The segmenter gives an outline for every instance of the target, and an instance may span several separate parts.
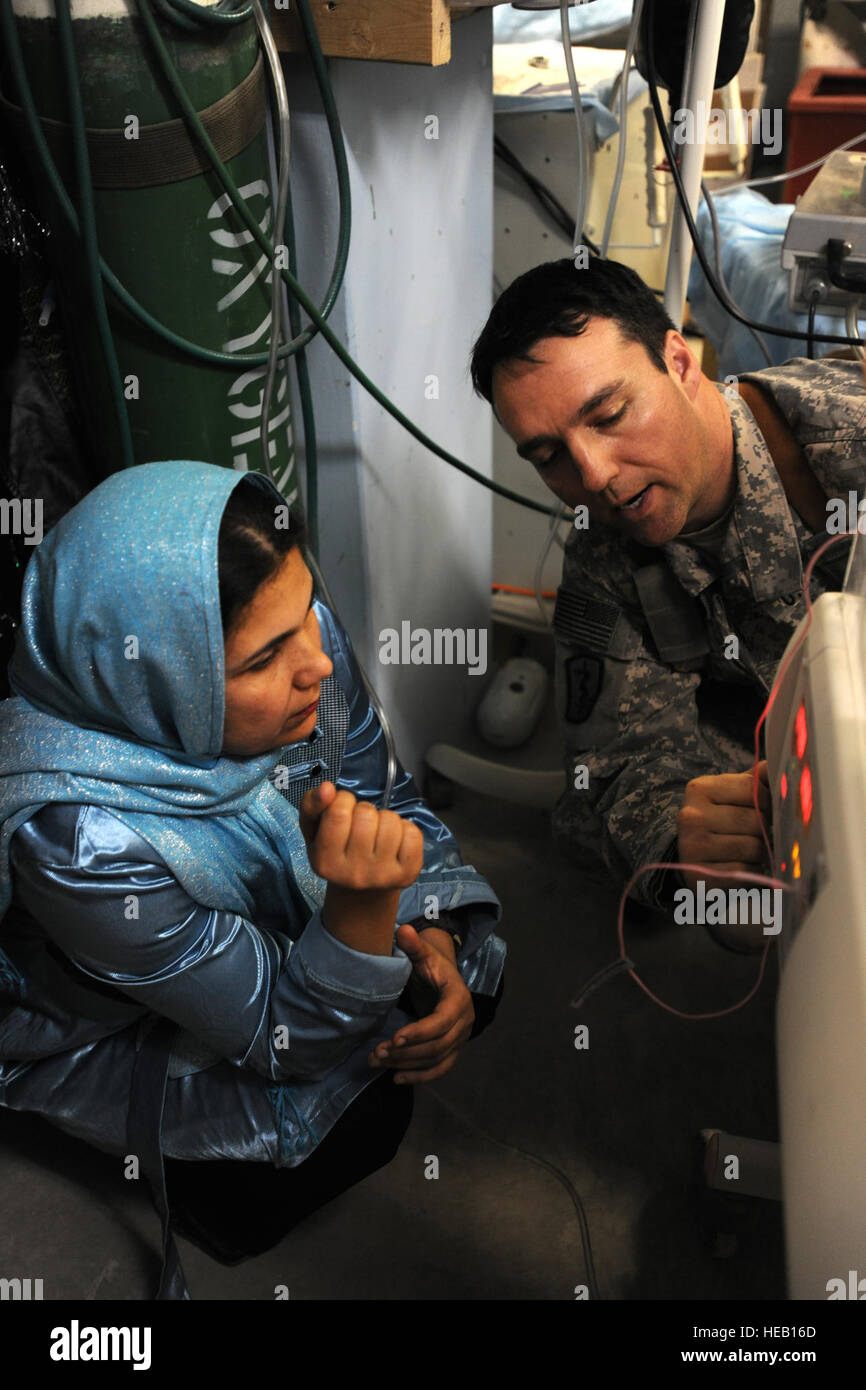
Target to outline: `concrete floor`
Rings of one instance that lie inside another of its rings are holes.
[[[489,878],[504,904],[503,934],[509,945],[505,994],[494,1025],[468,1048],[447,1078],[417,1090],[415,1117],[394,1162],[308,1219],[274,1250],[234,1268],[222,1267],[183,1239],[178,1242],[192,1295],[197,1300],[272,1300],[276,1285],[287,1285],[291,1300],[571,1300],[586,1278],[578,1221],[567,1192],[549,1171],[499,1144],[515,1146],[560,1167],[581,1194],[588,1220],[600,1294],[606,1300],[767,1300],[785,1297],[781,1207],[775,1203],[720,1197],[712,1210],[739,1238],[736,1255],[715,1259],[702,1232],[709,1211],[696,1170],[696,1133],[705,1126],[772,1140],[777,1135],[773,1045],[774,961],[757,999],[729,1018],[687,1023],[662,1011],[623,973],[601,986],[578,1016],[569,1001],[596,970],[616,957],[616,892],[602,880],[593,881],[551,847],[547,815],[457,790],[455,805],[441,815],[458,836],[465,858]],[[117,1163],[29,1116],[0,1111],[0,1170],[3,1174],[0,1274],[43,1279],[45,1299],[152,1299],[159,1264],[157,1219],[141,1188],[120,1178]],[[757,973],[757,959],[736,957],[713,944],[698,927],[680,927],[653,919],[629,926],[627,946],[648,984],[668,1001],[692,1013],[722,1007],[746,995]],[[574,1049],[576,1024],[589,1025],[589,1049]],[[439,1180],[425,1179],[425,1157],[439,1157]]]

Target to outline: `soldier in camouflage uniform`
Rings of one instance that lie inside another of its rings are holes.
[[[792,506],[756,420],[733,384],[711,383],[647,286],[627,267],[598,259],[581,271],[568,260],[540,266],[518,279],[498,300],[473,352],[473,383],[551,490],[575,510],[555,612],[557,706],[565,736],[567,788],[554,813],[554,831],[563,848],[586,861],[599,857],[624,881],[643,863],[682,860],[742,871],[763,869],[764,847],[752,799],[754,731],[785,647],[804,614],[803,572],[827,532],[814,532]],[[866,396],[859,362],[796,360],[746,377],[776,402],[826,499],[862,493],[866,463]],[[700,874],[653,873],[640,878],[634,895],[654,905],[667,903],[678,880],[693,887]],[[841,584],[850,541],[840,541],[814,569],[812,596]],[[762,811],[770,812],[768,789],[760,786]]]

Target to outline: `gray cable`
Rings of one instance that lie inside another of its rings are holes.
[[[862,360],[864,356],[864,348],[859,344],[860,336],[858,320],[858,312],[861,298],[857,296],[849,300],[846,310],[845,320],[847,336],[858,339],[858,344],[852,347],[855,354]]]
[[[544,601],[542,597],[542,584],[543,568],[558,532],[558,526],[564,515],[566,509],[564,504],[559,501],[555,510],[549,521],[547,537],[538,558],[534,576],[534,585],[536,601],[543,621],[546,626],[551,626],[551,621],[544,606]]]
[[[620,119],[619,142],[615,175],[607,210],[603,233],[600,245],[600,254],[603,259],[607,257],[615,212],[619,196],[623,175],[626,151],[628,99],[628,81],[637,38],[643,4],[643,0],[635,0],[633,16],[627,40],[626,52],[621,77],[620,96]]]
[[[724,277],[722,262],[721,233],[713,198],[708,189],[706,182],[702,178],[701,185],[702,193],[708,208],[713,234],[713,245],[715,269],[718,281],[738,311],[742,313],[740,306],[736,303]],[[767,365],[771,367],[775,365],[766,342],[762,335],[749,325],[748,330],[766,359]]]
[[[689,91],[694,61],[699,0],[690,0],[687,36],[685,47],[684,65],[680,83],[680,100],[685,102]],[[671,110],[671,118],[675,118],[675,113]]]
[[[561,0],[560,9],[561,37],[569,83],[573,101],[578,138],[578,182],[573,250],[575,254],[581,244],[588,194],[587,184],[585,131],[579,86],[576,78],[573,60],[568,12],[570,0]],[[582,4],[586,0],[578,0]]]
[[[395,742],[392,727],[377,694],[359,661],[358,666],[366,690],[380,723],[386,742],[388,761],[385,790],[382,805],[386,809],[390,804],[396,778],[397,763]],[[329,608],[339,620],[339,615],[335,602],[317,562],[311,551],[307,548],[305,558],[320,591]]]
[[[290,141],[290,120],[287,93],[281,64],[271,31],[259,0],[252,0],[260,35],[270,69],[278,107],[279,127],[279,163],[274,244],[278,247],[285,224],[288,193]],[[272,268],[271,327],[268,364],[263,399],[260,437],[265,470],[274,483],[268,448],[268,424],[277,364],[281,321],[286,311],[282,290],[282,278]],[[394,735],[389,719],[363,667],[358,661],[359,671],[385,737],[388,761],[383,807],[389,807],[396,779],[397,762]],[[305,559],[328,606],[339,620],[338,610],[328,586],[311,550],[306,548]]]
[[[552,1174],[569,1195],[577,1215],[584,1258],[588,1290],[592,1301],[600,1300],[588,1222],[581,1198],[573,1183],[561,1169],[547,1160],[511,1144],[496,1138],[450,1104],[432,1085],[428,1091],[452,1116],[490,1143],[501,1149],[519,1156]]]
[[[285,225],[290,163],[290,118],[286,86],[278,52],[260,0],[252,0],[257,27],[269,66],[277,102],[279,126],[279,160],[273,245],[280,247]],[[269,340],[269,352],[262,401],[260,440],[264,470],[268,477],[276,484],[270,462],[269,445],[269,429],[270,413],[277,368],[282,314],[283,279],[272,265],[271,270],[271,322]],[[285,370],[289,362],[285,359]]]
[[[725,186],[718,191],[716,196],[722,196],[745,187],[756,187],[796,178],[817,168],[827,162],[833,154],[844,151],[866,141],[866,130],[858,135],[838,145],[826,154],[807,164],[794,169],[775,175],[739,181]]]

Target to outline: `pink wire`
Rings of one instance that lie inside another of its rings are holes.
[[[807,619],[803,630],[780,667],[770,691],[769,697],[755,728],[755,759],[753,767],[753,803],[757,816],[772,872],[775,871],[774,856],[765,828],[764,819],[759,806],[759,778],[758,767],[760,759],[760,731],[774,702],[779,688],[794,658],[807,636],[813,620],[813,606],[809,591],[811,578],[816,562],[825,551],[839,541],[856,534],[852,532],[844,532],[830,538],[822,544],[810,559],[804,575],[803,590],[807,611]]]
[[[758,883],[798,894],[798,889],[775,878],[734,870],[723,871],[709,868],[704,865],[674,861],[664,862],[652,862],[642,865],[630,879],[621,896],[618,915],[618,939],[620,947],[620,959],[628,960],[625,948],[624,929],[624,913],[626,901],[632,888],[644,873],[654,870],[684,869],[717,878],[729,878],[744,882]],[[680,1018],[691,1020],[699,1020],[722,1017],[734,1012],[745,1005],[755,995],[762,981],[770,945],[769,940],[763,951],[757,980],[748,994],[737,1003],[724,1009],[703,1013],[685,1013],[666,1003],[655,995],[633,970],[627,971],[643,991],[660,1007]]]
[[[826,540],[810,558],[804,576],[803,589],[807,612],[807,619],[804,628],[779,669],[764,708],[755,728],[755,760],[753,768],[753,802],[771,867],[771,874],[775,872],[774,858],[759,803],[760,731],[768,715],[780,686],[795,656],[807,635],[813,619],[813,606],[809,591],[812,573],[819,558],[831,546],[856,533],[843,532]],[[758,883],[798,894],[799,889],[774,877],[732,870],[723,871],[704,865],[671,861],[666,863],[652,862],[642,865],[630,879],[621,896],[618,915],[618,938],[620,949],[620,959],[627,960],[624,936],[624,917],[625,903],[632,888],[644,873],[653,870],[684,869],[715,878],[729,878],[744,882]],[[677,1017],[689,1020],[702,1020],[722,1017],[737,1011],[753,998],[762,983],[770,946],[769,940],[763,949],[757,980],[747,995],[737,1003],[724,1009],[703,1013],[685,1013],[666,1003],[653,993],[632,968],[627,972],[652,1001]]]

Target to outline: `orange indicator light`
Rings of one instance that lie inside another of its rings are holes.
[[[795,745],[798,758],[802,759],[807,745],[807,730],[805,706],[801,703],[796,715],[795,722]]]
[[[792,870],[793,876],[796,880],[801,876],[800,855],[800,849],[799,844],[796,840],[792,847]]]

